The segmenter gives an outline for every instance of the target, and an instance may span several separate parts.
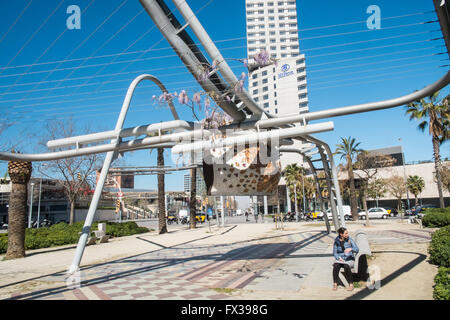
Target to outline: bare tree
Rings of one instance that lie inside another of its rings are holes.
[[[73,224],[75,220],[75,206],[78,199],[84,194],[86,190],[95,185],[95,178],[93,175],[98,167],[100,167],[103,154],[94,154],[83,156],[56,160],[45,163],[40,163],[38,169],[41,174],[50,179],[55,179],[62,188],[70,204],[69,224]],[[72,119],[64,121],[60,120],[47,122],[45,129],[46,131],[45,140],[40,143],[44,146],[46,141],[64,138],[82,134],[86,134],[90,132],[89,128],[86,128],[81,132],[76,129],[75,124]],[[58,148],[56,151],[67,149],[68,148]]]
[[[396,160],[390,156],[381,154],[371,153],[362,149],[358,154],[356,162],[353,167],[358,170],[353,173],[359,178],[360,185],[359,187],[363,205],[363,210],[368,213],[367,202],[367,198],[369,194],[369,190],[375,178],[378,173],[378,168],[392,166]],[[368,226],[369,222],[368,214],[366,214],[366,223]]]
[[[401,201],[403,196],[406,192],[406,183],[403,177],[399,176],[391,176],[390,178],[386,179],[386,185],[389,193],[394,196],[397,200],[397,207],[399,211],[402,209]]]

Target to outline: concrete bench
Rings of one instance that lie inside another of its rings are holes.
[[[369,276],[367,260],[367,256],[371,256],[371,250],[369,244],[368,238],[364,230],[358,230],[355,234],[354,238],[353,238],[355,242],[359,249],[359,251],[355,257],[355,262],[353,267],[351,270],[353,274],[353,278],[355,281],[359,281],[363,280],[364,281],[368,280]],[[349,285],[344,275],[344,271],[345,270],[341,269],[339,274],[339,278],[344,285],[347,286]]]

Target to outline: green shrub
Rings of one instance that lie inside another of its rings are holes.
[[[432,239],[428,251],[430,255],[430,262],[433,264],[446,267],[450,267],[450,224],[449,226],[443,227],[436,231],[432,235]]]
[[[64,223],[58,223],[47,228],[31,229],[26,229],[25,236],[25,249],[28,250],[73,244],[78,242],[84,223],[85,222],[78,222],[71,225]],[[149,230],[144,227],[140,227],[134,222],[114,223],[116,222],[106,222],[106,234],[116,237],[126,236],[148,232]],[[6,234],[0,234],[0,254],[6,253],[8,239]],[[98,222],[94,222],[91,227],[91,231],[98,230]],[[90,235],[94,235],[92,231]]]
[[[425,211],[425,214],[422,220],[422,223],[424,227],[438,228],[450,225],[450,208],[440,209],[430,208]]]
[[[435,283],[433,294],[433,298],[436,300],[450,300],[450,268],[442,267],[440,267],[437,274],[434,279]]]

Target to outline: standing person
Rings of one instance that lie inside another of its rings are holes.
[[[354,265],[355,259],[355,254],[358,253],[359,249],[356,244],[350,236],[347,229],[343,227],[338,229],[338,236],[335,238],[333,248],[333,254],[335,258],[335,261],[333,265],[333,290],[337,290],[338,284],[338,277],[340,269],[344,267],[344,273],[347,280],[349,284],[348,291],[352,291],[354,289],[353,282],[353,277],[351,269]]]
[[[254,213],[255,221],[257,224],[258,222],[258,212],[256,212]]]
[[[245,215],[246,221],[247,223],[249,221],[248,216],[248,211],[245,211]]]

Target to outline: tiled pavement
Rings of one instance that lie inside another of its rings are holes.
[[[80,271],[81,287],[71,289],[66,286],[66,275],[62,273],[48,276],[38,279],[42,282],[60,282],[60,287],[11,296],[12,299],[91,300],[130,300],[139,299],[154,300],[175,299],[189,300],[230,299],[228,295],[222,293],[212,288],[229,288],[233,289],[296,291],[305,286],[329,286],[331,282],[327,277],[321,277],[319,271],[330,266],[332,259],[332,236],[322,232],[296,232],[268,239],[219,245],[197,245],[193,243],[166,248],[132,257],[84,268]],[[367,231],[370,243],[382,243],[421,242],[430,240],[430,234],[424,230],[406,231]]]

